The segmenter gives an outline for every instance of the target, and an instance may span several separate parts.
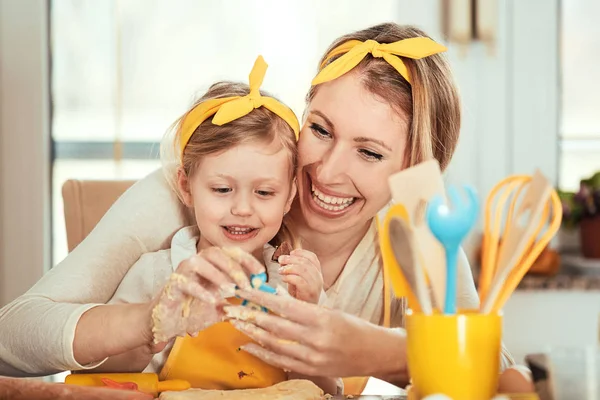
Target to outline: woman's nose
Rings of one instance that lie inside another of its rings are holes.
[[[348,166],[347,163],[347,159],[344,163],[344,154],[341,148],[336,146],[324,155],[320,164],[316,167],[317,179],[321,184],[332,184],[339,183],[341,177]]]

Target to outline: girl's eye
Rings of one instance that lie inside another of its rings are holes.
[[[367,159],[371,161],[380,161],[383,159],[383,155],[364,149],[362,149],[358,151]]]
[[[316,136],[323,138],[330,138],[331,134],[321,126],[315,123],[310,123],[310,128]]]
[[[230,192],[231,190],[230,188],[222,187],[218,188],[212,188],[213,192],[217,193],[221,193],[222,194]]]
[[[256,193],[261,196],[266,197],[273,196],[275,193],[271,191],[261,190],[257,190]]]

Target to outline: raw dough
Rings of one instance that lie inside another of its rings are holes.
[[[226,391],[214,390],[189,389],[184,391],[178,392],[173,391],[169,392],[163,392],[160,396],[160,400],[262,400],[269,400],[273,399],[282,400],[320,400],[324,399],[324,394],[322,390],[312,382],[307,380],[288,380],[267,388],[257,389],[235,390]]]
[[[152,311],[152,329],[155,343],[165,342],[177,336],[184,336],[188,334],[192,335],[222,320],[223,314],[214,303],[208,303],[185,294],[174,286],[179,285],[186,282],[190,278],[175,272],[171,276],[160,296],[157,304]]]

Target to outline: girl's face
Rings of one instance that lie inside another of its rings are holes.
[[[364,88],[356,73],[348,73],[339,78],[321,85],[306,110],[306,119],[298,141],[299,161],[297,180],[300,206],[307,224],[310,228],[323,233],[334,233],[354,228],[361,229],[388,203],[391,197],[388,181],[390,175],[402,169],[409,128],[407,115],[400,115],[387,104]]]
[[[268,144],[251,142],[239,145],[224,152],[203,157],[190,179],[181,168],[178,174],[178,183],[186,205],[193,208],[201,235],[199,249],[213,246],[237,246],[261,259],[263,246],[275,236],[280,228],[284,214],[288,211],[296,191],[295,186],[290,179],[291,169],[288,151],[277,141]]]

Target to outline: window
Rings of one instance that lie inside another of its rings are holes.
[[[600,3],[594,0],[570,0],[561,2],[561,31],[562,105],[560,128],[562,154],[560,172],[560,186],[566,190],[578,190],[580,178],[587,178],[600,169],[600,93],[600,80],[597,73],[597,66],[600,61],[600,26],[596,18],[600,13]]]

